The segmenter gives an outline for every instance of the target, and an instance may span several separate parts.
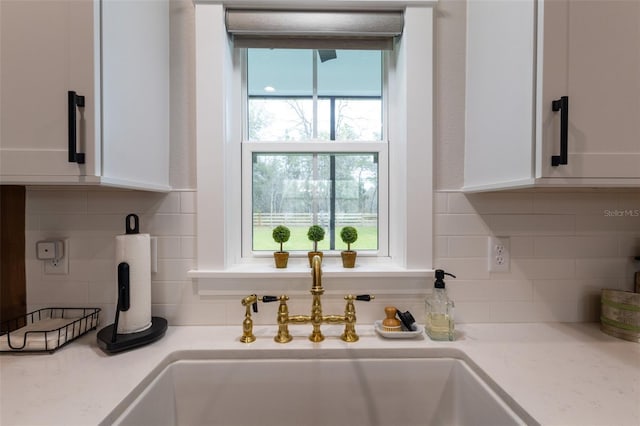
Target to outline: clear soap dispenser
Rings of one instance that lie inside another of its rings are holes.
[[[428,336],[433,340],[444,340],[453,341],[455,338],[454,313],[454,305],[453,301],[449,299],[446,291],[444,279],[445,275],[455,278],[455,276],[440,269],[435,270],[435,280],[433,292],[425,298],[425,312],[426,316],[425,323],[425,330]]]

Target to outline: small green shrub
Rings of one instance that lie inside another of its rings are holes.
[[[351,251],[350,246],[352,244],[357,240],[358,236],[358,234],[356,228],[349,226],[347,226],[341,229],[340,236],[341,238],[344,243],[347,244],[347,251]]]
[[[317,248],[318,242],[323,240],[325,235],[325,232],[323,228],[318,225],[311,225],[307,233],[308,239],[314,243],[314,247],[313,251],[318,251]]]
[[[275,242],[280,244],[280,252],[284,251],[283,250],[283,243],[288,241],[290,237],[290,229],[283,225],[279,225],[273,229],[272,236]]]

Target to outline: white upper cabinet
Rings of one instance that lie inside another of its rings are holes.
[[[75,184],[100,185],[160,191],[169,191],[169,6],[167,1],[93,1],[1,0],[0,5],[0,184]]]
[[[467,22],[466,138],[465,145],[465,191],[541,186],[594,186],[611,187],[640,186],[640,1],[519,0],[469,0]]]

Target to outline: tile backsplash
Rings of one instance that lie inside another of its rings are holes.
[[[435,266],[453,272],[458,278],[447,280],[450,296],[456,303],[456,317],[459,322],[523,322],[546,321],[580,322],[597,320],[600,288],[632,289],[633,272],[640,267],[632,258],[640,253],[640,193],[603,191],[587,192],[549,192],[533,191],[469,194],[452,191],[435,192]],[[166,194],[131,191],[71,189],[27,189],[27,283],[28,309],[50,306],[97,306],[103,308],[103,325],[112,321],[115,302],[114,236],[123,233],[125,214],[134,213],[140,215],[141,231],[158,237],[158,272],[152,275],[152,314],[166,317],[172,325],[193,324],[240,324],[242,312],[238,297],[210,297],[197,295],[195,286],[185,274],[195,265],[195,192],[186,190]],[[49,238],[69,238],[70,275],[44,275],[43,262],[35,258],[35,241]],[[385,303],[413,311],[417,319],[422,317],[422,300],[399,296],[367,305],[359,305],[358,316],[360,322],[372,322],[380,317]],[[488,239],[490,235],[510,237],[510,272],[488,272]],[[274,323],[276,316],[266,312],[258,322]]]

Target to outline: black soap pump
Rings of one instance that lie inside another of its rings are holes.
[[[435,279],[433,292],[425,298],[425,331],[432,340],[444,340],[453,341],[455,338],[454,311],[454,303],[448,297],[444,280],[445,274],[454,278],[456,277],[452,274],[440,269],[435,270]]]

